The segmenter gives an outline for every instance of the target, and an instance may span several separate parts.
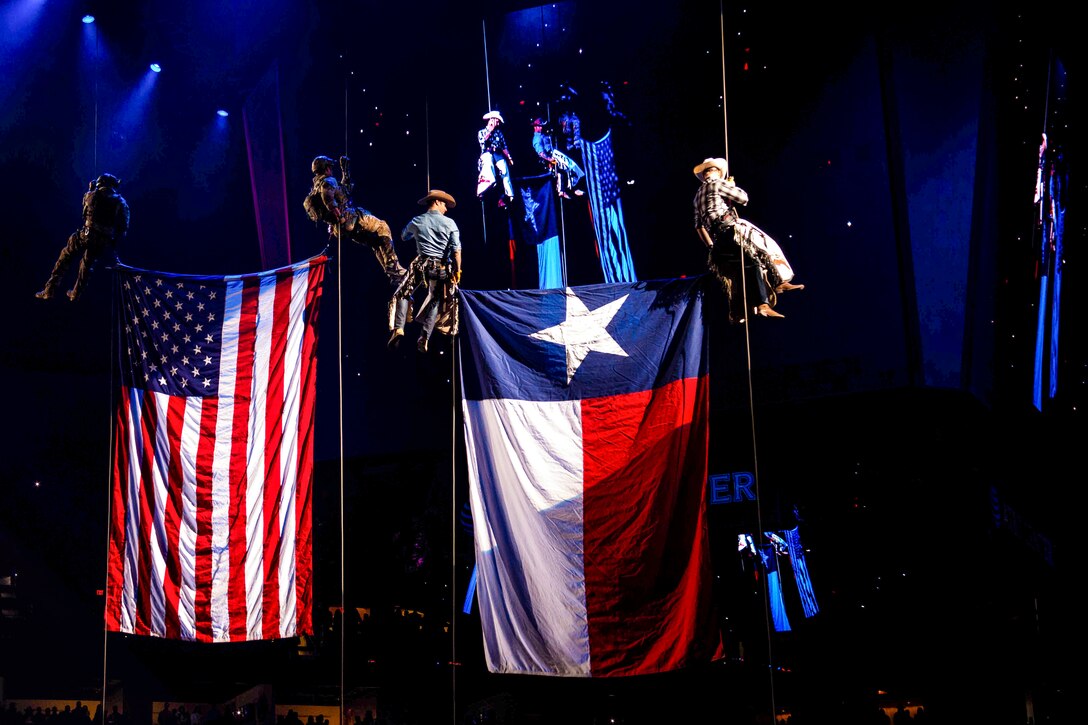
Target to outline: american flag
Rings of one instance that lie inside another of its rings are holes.
[[[179,275],[124,267],[118,268],[120,391],[115,420],[106,614],[107,630],[174,639],[222,642],[291,637],[311,633],[312,593],[311,516],[317,324],[326,257],[318,256],[291,266],[254,274],[220,277]]]
[[[594,229],[597,239],[605,283],[624,283],[637,281],[627,235],[620,196],[619,181],[616,170],[610,130],[596,142],[581,142]]]

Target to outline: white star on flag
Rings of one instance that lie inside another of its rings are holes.
[[[629,356],[607,331],[606,328],[628,297],[628,294],[591,312],[569,286],[566,291],[566,319],[559,324],[530,334],[532,338],[565,346],[567,367],[567,384],[569,385],[575,373],[590,351],[623,356]]]

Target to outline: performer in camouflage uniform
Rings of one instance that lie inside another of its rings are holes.
[[[339,183],[334,176],[337,162],[327,156],[318,156],[312,161],[313,184],[310,192],[304,200],[304,207],[311,221],[327,224],[329,236],[335,237],[338,231],[345,237],[359,244],[364,244],[372,249],[391,286],[395,288],[405,276],[406,270],[400,264],[393,244],[391,231],[387,222],[371,214],[368,210],[355,206],[351,196],[353,188],[350,175],[350,160],[345,156],[340,157],[339,165],[342,175]]]
[[[43,289],[36,293],[36,298],[48,300],[54,296],[56,289],[75,255],[83,254],[74,286],[66,293],[69,299],[74,302],[79,298],[96,263],[103,258],[117,262],[116,248],[127,234],[130,220],[130,211],[127,201],[116,191],[121,182],[115,175],[105,173],[89,183],[88,191],[83,195],[83,226],[71,234],[61,252]]]

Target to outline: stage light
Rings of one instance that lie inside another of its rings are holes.
[[[229,114],[226,110],[222,109],[217,110],[217,115],[224,118],[228,116]]]
[[[154,71],[153,72],[157,73],[161,72],[161,66],[157,63],[152,63],[150,66],[150,70]]]
[[[95,22],[94,16],[89,14],[82,17],[82,22],[85,24],[91,24]]]

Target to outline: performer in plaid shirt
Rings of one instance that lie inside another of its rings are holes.
[[[750,262],[744,264],[757,288],[760,304],[753,309],[756,315],[766,317],[785,317],[773,309],[777,301],[777,294],[787,291],[804,289],[804,285],[792,285],[793,271],[775,241],[756,226],[738,216],[736,206],[748,204],[748,195],[728,177],[728,162],[722,158],[708,158],[694,168],[694,173],[702,182],[694,200],[694,227],[709,251],[708,267],[720,281],[730,301],[731,319],[744,320],[744,314],[740,314],[734,288],[740,253]]]
[[[477,197],[482,198],[485,192],[501,179],[504,195],[498,200],[500,208],[509,205],[514,199],[513,185],[510,174],[513,163],[504,135],[500,127],[504,122],[500,112],[490,111],[482,117],[488,124],[478,131],[478,141],[481,153],[478,162]]]

